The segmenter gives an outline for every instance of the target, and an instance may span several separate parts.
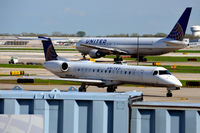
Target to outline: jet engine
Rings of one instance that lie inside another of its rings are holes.
[[[61,61],[48,61],[50,62],[45,62],[44,65],[44,67],[53,72],[64,72],[68,71],[69,67],[69,64],[67,62]]]
[[[92,58],[99,58],[104,56],[106,55],[102,52],[96,49],[93,49],[89,51],[89,56]]]

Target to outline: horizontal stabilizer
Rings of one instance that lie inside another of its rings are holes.
[[[186,45],[186,43],[178,41],[162,41],[165,43],[169,46],[179,46]]]

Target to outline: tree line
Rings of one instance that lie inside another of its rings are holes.
[[[28,37],[26,36],[31,37],[43,36],[47,36],[62,37],[82,37],[86,36],[86,33],[83,31],[79,31],[75,34],[70,34],[58,32],[52,32],[52,34],[42,33],[43,34],[39,33],[31,33],[23,32],[19,34],[14,34],[4,33],[0,33],[0,36],[17,36]]]
[[[52,32],[52,34],[48,34],[44,33],[42,34],[34,33],[30,33],[24,32],[20,34],[14,34],[4,33],[0,33],[0,36],[22,36],[26,37],[27,36],[32,37],[43,36],[47,36],[62,37],[84,37],[86,36],[86,32],[82,31],[79,31],[75,34],[70,34],[58,32]],[[140,35],[136,33],[128,34],[121,33],[119,34],[114,34],[102,36],[95,36],[98,37],[166,37],[167,35],[168,34],[157,32],[159,33],[153,34],[146,34]],[[191,34],[187,34],[186,33],[185,38],[194,39],[200,39],[200,37],[196,37]]]

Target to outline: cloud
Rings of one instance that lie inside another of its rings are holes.
[[[79,10],[70,8],[64,8],[64,13],[69,14],[71,14],[81,16],[85,16],[86,12],[84,11]]]

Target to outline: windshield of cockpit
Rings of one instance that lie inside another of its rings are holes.
[[[171,75],[171,73],[167,70],[157,70],[153,72],[153,75]]]

